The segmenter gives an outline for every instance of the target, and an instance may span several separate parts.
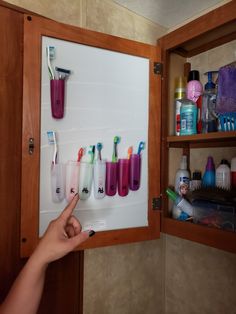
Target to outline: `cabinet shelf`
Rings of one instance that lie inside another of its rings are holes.
[[[188,222],[184,222],[172,219],[173,218],[164,217],[162,221],[162,231],[168,234],[193,241],[220,249],[226,250],[233,253],[236,253],[236,232],[232,232],[196,224]]]
[[[167,138],[167,142],[169,147],[184,147],[188,146],[191,148],[205,147],[224,146],[228,147],[233,146],[235,146],[236,142],[236,131],[230,131],[228,132],[215,132],[204,134],[200,134],[185,136],[168,136]]]

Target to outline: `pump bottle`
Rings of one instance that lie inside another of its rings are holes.
[[[216,132],[217,130],[217,116],[215,111],[216,109],[216,86],[213,82],[212,79],[212,75],[213,73],[217,73],[217,71],[210,71],[203,74],[208,75],[208,82],[205,84],[204,89],[204,93],[202,99],[202,113],[201,117],[202,123],[202,133]]]

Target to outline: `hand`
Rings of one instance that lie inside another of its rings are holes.
[[[58,259],[62,257],[71,251],[80,244],[86,240],[96,232],[92,231],[87,231],[81,232],[82,227],[80,223],[75,216],[71,215],[79,199],[78,193],[63,211],[57,219],[51,221],[46,231],[33,254],[39,259],[42,263],[47,264]]]

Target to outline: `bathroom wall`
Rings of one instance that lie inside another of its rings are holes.
[[[181,314],[211,314],[236,313],[236,255],[228,253],[174,237],[162,234],[159,240],[89,250],[85,250],[84,297],[84,314]],[[59,21],[78,26],[152,44],[156,44],[156,39],[164,34],[167,30],[115,4],[110,0],[60,0],[56,1],[42,0],[37,1],[31,0],[9,0],[8,2]]]

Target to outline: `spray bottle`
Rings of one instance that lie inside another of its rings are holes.
[[[208,82],[205,84],[204,88],[204,92],[202,100],[202,112],[201,116],[202,124],[202,133],[216,132],[217,130],[217,116],[215,112],[216,106],[216,86],[214,82],[212,80],[212,74],[214,73],[218,73],[218,71],[209,71],[203,74],[208,75]]]
[[[180,123],[181,125],[180,118],[180,110],[182,101],[185,97],[186,78],[182,76],[175,78],[175,95],[174,93],[175,117],[174,119],[175,123],[175,135],[179,136],[180,134]]]

